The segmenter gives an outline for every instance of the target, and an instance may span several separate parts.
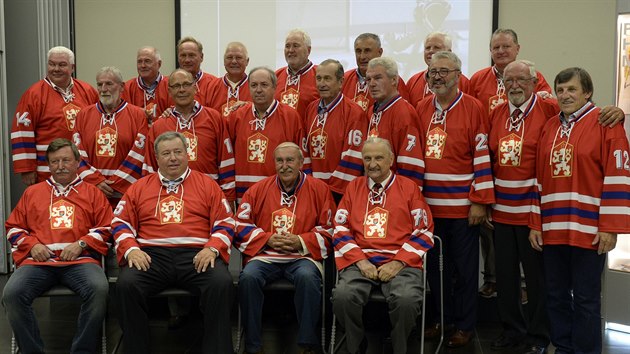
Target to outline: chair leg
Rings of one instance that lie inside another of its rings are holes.
[[[238,311],[237,328],[236,339],[236,343],[234,347],[234,353],[238,354],[240,351],[241,344],[243,332],[243,327],[241,317],[241,311],[240,306],[239,304]]]
[[[104,320],[103,318],[102,329],[102,337],[101,341],[102,347],[102,354],[107,354],[107,343],[106,328],[107,330],[106,323],[106,314]]]
[[[11,346],[11,354],[16,354],[18,349],[14,333],[12,331]]]

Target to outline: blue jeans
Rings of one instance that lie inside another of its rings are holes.
[[[33,300],[55,285],[60,284],[66,286],[75,292],[82,300],[77,326],[77,330],[72,343],[71,353],[93,353],[97,351],[99,335],[103,319],[106,313],[108,290],[108,283],[105,275],[101,267],[95,264],[90,263],[59,267],[53,266],[26,265],[16,269],[9,279],[4,289],[2,301],[19,347],[22,353],[44,353],[44,345],[40,335],[36,319],[32,307]]]
[[[284,277],[295,285],[295,294],[294,301],[299,325],[297,342],[299,346],[308,347],[318,346],[319,342],[316,332],[316,327],[320,317],[321,307],[321,273],[315,264],[307,259],[299,259],[290,263],[267,263],[255,260],[249,262],[244,268],[240,276],[238,289],[240,306],[245,334],[245,351],[250,352],[256,352],[262,349],[262,309],[264,301],[264,286]]]

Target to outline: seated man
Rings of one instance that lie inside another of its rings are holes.
[[[339,271],[338,283],[333,291],[333,310],[345,330],[347,351],[353,354],[365,349],[364,332],[362,317],[363,307],[367,303],[372,287],[379,286],[387,300],[392,327],[391,338],[394,353],[406,353],[408,337],[420,313],[423,288],[422,257],[433,245],[433,224],[430,211],[417,186],[411,179],[390,172],[394,157],[389,141],[376,137],[369,137],[364,144],[362,154],[366,176],[357,178],[349,184],[335,216],[335,230],[333,240],[336,264]]]
[[[154,146],[157,159],[158,171],[139,180],[129,188],[116,208],[112,222],[118,260],[122,268],[116,286],[116,292],[120,313],[119,321],[123,331],[123,344],[125,353],[150,353],[151,347],[147,308],[147,297],[154,295],[170,286],[174,286],[188,290],[200,298],[200,308],[204,321],[203,353],[233,353],[231,336],[230,313],[233,290],[232,280],[227,267],[234,227],[232,212],[221,189],[210,177],[189,168],[185,136],[178,132],[166,132],[157,137]]]
[[[51,142],[46,151],[46,159],[51,175],[47,180],[28,187],[6,222],[7,236],[12,246],[12,255],[17,268],[4,287],[2,301],[21,353],[44,353],[44,344],[40,336],[32,306],[33,300],[54,286],[60,284],[68,287],[80,297],[82,302],[77,325],[79,331],[75,334],[70,353],[93,353],[97,351],[99,335],[107,304],[108,282],[100,264],[101,255],[105,254],[108,247],[106,243],[110,238],[111,208],[106,197],[96,186],[83,182],[77,174],[80,157],[78,148],[67,139],[56,139]]]
[[[300,147],[292,142],[283,142],[274,151],[274,158],[277,174],[266,178],[253,185],[244,195],[237,214],[237,235],[234,239],[235,246],[244,254],[245,266],[239,279],[239,298],[245,330],[246,353],[262,353],[261,329],[262,309],[264,298],[263,288],[266,284],[285,277],[295,285],[295,304],[299,325],[297,341],[302,353],[314,353],[319,351],[318,338],[315,329],[320,317],[321,301],[322,261],[328,255],[332,233],[332,223],[331,219],[335,204],[328,186],[322,181],[307,175],[301,171],[304,160]]]

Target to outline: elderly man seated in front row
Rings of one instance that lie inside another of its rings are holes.
[[[336,263],[339,270],[339,280],[333,292],[333,310],[345,330],[347,338],[346,344],[349,354],[364,352],[366,345],[362,320],[362,312],[373,287],[379,287],[387,299],[392,327],[391,337],[394,353],[406,353],[408,338],[420,313],[423,289],[422,257],[433,245],[433,223],[430,211],[417,186],[412,180],[394,173],[390,170],[394,157],[389,141],[376,137],[369,137],[364,144],[362,154],[366,176],[357,178],[349,184],[335,216],[335,229],[333,241]]]

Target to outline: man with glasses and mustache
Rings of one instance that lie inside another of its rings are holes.
[[[332,235],[332,217],[336,208],[330,190],[325,183],[301,171],[304,159],[301,147],[291,142],[282,142],[274,151],[276,175],[268,177],[253,185],[244,195],[237,213],[237,227],[234,244],[244,256],[245,265],[239,279],[239,299],[245,334],[245,352],[250,353],[262,353],[263,344],[261,337],[262,308],[264,301],[263,286],[285,277],[296,287],[294,299],[299,328],[297,341],[301,354],[322,352],[316,329],[321,313],[321,289],[323,261],[329,254]]]
[[[2,301],[21,353],[44,353],[45,349],[31,305],[34,299],[54,286],[60,284],[68,287],[80,297],[82,302],[77,325],[77,332],[68,353],[97,353],[101,327],[106,310],[109,287],[105,274],[101,266],[101,257],[107,253],[110,237],[110,226],[112,210],[104,194],[96,187],[83,181],[77,174],[80,160],[79,150],[71,141],[61,138],[52,141],[47,148],[45,156],[51,175],[47,180],[28,187],[6,222],[7,237],[12,246],[12,257],[17,268],[8,280],[4,288]]]
[[[493,181],[487,143],[487,129],[484,121],[485,117],[479,101],[457,89],[461,68],[461,61],[453,52],[443,51],[433,54],[428,72],[429,85],[434,95],[425,98],[416,108],[420,117],[421,136],[423,140],[425,169],[423,194],[431,208],[435,224],[435,234],[442,238],[444,253],[444,293],[440,295],[438,257],[435,251],[429,251],[427,262],[428,278],[437,317],[440,310],[438,306],[441,295],[444,300],[444,332],[455,331],[445,344],[449,347],[460,347],[470,343],[477,318],[477,291],[479,258],[479,225],[485,218],[487,205],[494,203]],[[425,337],[434,338],[440,335],[442,329],[436,321],[425,330]],[[453,288],[451,280],[457,274]]]
[[[82,110],[77,116],[73,137],[74,142],[81,152],[82,158],[79,168],[79,174],[85,181],[94,184],[107,196],[114,207],[131,184],[135,183],[142,175],[147,131],[147,120],[144,110],[128,103],[122,99],[124,84],[120,70],[114,67],[103,67],[97,72],[96,80],[99,97],[99,102]]]
[[[11,141],[14,173],[21,175],[22,182],[28,186],[40,181],[44,181],[49,175],[48,166],[45,161],[45,154],[46,148],[51,141],[61,137],[71,139],[76,117],[80,110],[98,101],[98,92],[86,82],[71,78],[75,68],[74,53],[68,48],[60,46],[49,49],[47,57],[48,61],[46,78],[32,85],[22,96],[17,106],[11,129]]]

